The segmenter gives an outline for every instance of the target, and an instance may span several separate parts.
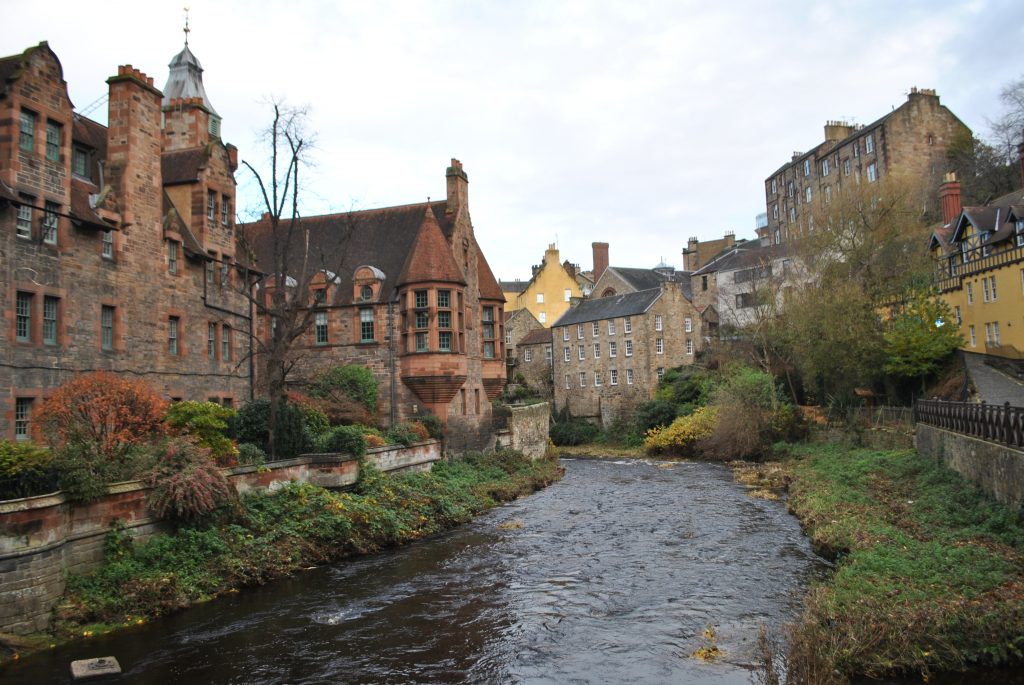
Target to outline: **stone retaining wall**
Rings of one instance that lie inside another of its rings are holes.
[[[915,446],[920,454],[938,459],[965,478],[977,484],[1000,502],[1019,510],[1024,504],[1024,452],[1010,447],[949,431],[919,422],[916,427]]]
[[[136,539],[145,539],[164,529],[164,524],[150,517],[145,504],[147,487],[139,480],[111,485],[109,495],[91,503],[77,506],[67,503],[62,493],[0,502],[0,633],[22,634],[47,629],[52,608],[63,593],[67,574],[86,572],[102,563],[105,537],[114,520],[119,520]],[[309,454],[294,459],[272,462],[263,467],[245,466],[228,469],[227,473],[240,495],[258,489],[273,491],[292,481],[312,483],[326,488],[340,488],[352,485],[358,477],[358,460],[350,456],[334,454]],[[407,447],[387,447],[368,450],[366,460],[384,472],[426,471],[440,458],[440,442],[430,441]]]

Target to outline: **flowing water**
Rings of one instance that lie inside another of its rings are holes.
[[[73,659],[115,655],[126,674],[107,682],[204,684],[209,683],[750,683],[759,626],[777,627],[795,616],[808,581],[824,569],[782,504],[749,498],[724,467],[701,463],[657,465],[639,461],[568,461],[565,480],[527,498],[495,510],[459,529],[388,553],[318,568],[258,589],[223,598],[140,627],[28,657],[0,674],[3,684],[70,682],[69,665]],[[707,663],[691,655],[713,644],[724,654]]]

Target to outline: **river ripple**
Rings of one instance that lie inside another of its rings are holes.
[[[76,658],[115,655],[127,672],[121,683],[253,683],[749,683],[759,624],[776,627],[794,618],[809,579],[824,569],[782,504],[750,499],[723,466],[684,462],[667,468],[641,461],[566,461],[566,479],[532,496],[496,510],[455,531],[384,554],[323,567],[271,585],[203,605],[149,625],[27,658],[2,674],[4,684],[70,682],[67,665]],[[723,658],[707,664],[690,656],[707,642],[703,632],[712,626]]]

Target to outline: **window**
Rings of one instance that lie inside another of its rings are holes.
[[[585,359],[585,349],[584,345],[580,344],[582,345],[578,345],[578,359],[582,361],[583,360]]]
[[[810,170],[811,168],[809,159],[805,159],[803,163],[803,168],[804,176],[806,177],[810,175]]]
[[[812,200],[812,188],[809,186],[805,188],[805,202],[810,203]]]
[[[779,210],[778,205],[776,202],[772,207],[773,219],[778,219],[779,217]]]
[[[16,340],[23,342],[31,342],[31,315],[33,303],[33,297],[32,293],[18,291],[16,295]]]
[[[545,360],[548,365],[551,365],[553,360],[552,355],[552,345],[546,345],[544,349],[545,355]]]
[[[684,319],[684,332],[688,333],[692,332],[692,320],[689,316]]]
[[[229,197],[226,195],[222,195],[221,200],[220,214],[221,218],[221,225],[227,226],[229,222]]]
[[[565,389],[570,389],[570,377],[567,373],[564,377]]]
[[[990,280],[991,297],[991,301],[995,301],[997,299],[996,278],[995,276],[991,276],[989,280]]]
[[[60,209],[59,205],[55,203],[47,201],[44,206],[45,207],[42,225],[42,239],[46,244],[56,245],[58,240],[58,213]]]
[[[796,220],[796,212],[795,207],[790,207],[789,210],[789,217],[791,222],[795,222]]]
[[[624,334],[630,334],[632,330],[631,321],[631,317],[626,316],[623,320],[623,324]]]
[[[21,204],[18,205],[16,220],[16,236],[22,238],[31,238],[32,208],[33,198],[23,197]]]
[[[962,323],[961,311],[959,306],[955,306],[954,311],[955,319],[958,326],[960,326]]]
[[[616,326],[615,321],[616,320],[612,319],[608,321],[607,328],[608,335],[616,335]]]
[[[664,368],[660,367],[658,367],[656,372],[657,374],[657,378],[659,383],[663,380],[664,376]]]
[[[973,304],[974,299],[973,292],[973,283],[967,283],[967,304],[969,305]]]
[[[599,359],[601,355],[600,350],[600,343],[594,343],[593,346],[593,351],[594,357],[595,359]]]
[[[452,340],[453,334],[449,331],[439,332],[439,350],[442,352],[452,352]]]
[[[48,121],[46,127],[46,159],[52,161],[60,161],[60,155],[61,131],[62,126],[56,122]]]
[[[34,151],[34,138],[37,115],[29,110],[22,110],[20,114],[20,124],[19,145],[21,149],[30,152]]]
[[[602,377],[600,371],[595,371],[594,376],[594,383],[595,387],[600,387],[602,384]]]
[[[44,296],[43,303],[43,340],[44,344],[53,345],[57,344],[58,324],[59,298],[51,296]]]
[[[876,182],[877,178],[876,164],[873,162],[867,166],[867,177],[869,182]]]
[[[859,141],[856,141],[853,146],[853,154],[854,158],[858,158],[860,154],[860,145]]]
[[[693,341],[687,338],[686,343],[686,354],[690,356],[694,355],[694,348]]]
[[[990,345],[992,343],[991,328],[991,323],[984,323],[985,331],[985,339],[986,345]]]
[[[570,348],[566,346],[566,347],[563,348],[563,359],[565,362],[569,362],[571,358],[571,355]]]
[[[614,386],[618,386],[618,373],[616,369],[611,369],[609,372],[609,381],[610,385]]]
[[[777,186],[776,179],[772,179],[770,183],[770,188],[771,188],[770,192],[773,194],[777,194]]]
[[[626,369],[626,382],[628,385],[632,385],[634,381],[634,374],[633,369]]]
[[[208,325],[208,330],[207,353],[209,359],[215,359],[217,347],[216,342],[216,332],[217,328],[215,323],[210,322]]]
[[[229,259],[231,258],[226,255],[222,255],[222,259],[220,269],[220,284],[222,288],[229,284],[230,270],[230,266]]]
[[[414,304],[415,308],[426,308],[428,305],[428,295],[426,290],[418,290],[414,292]]]
[[[179,325],[180,321],[179,317],[171,316],[168,320],[168,353],[177,356],[179,353]]]
[[[443,309],[447,309],[451,308],[451,290],[438,290],[437,292],[438,308]]]
[[[568,303],[571,299],[572,293],[571,294],[571,289],[564,289],[564,301]]]
[[[232,330],[230,326],[223,323],[221,333],[221,359],[224,361],[230,361],[232,357],[231,350],[232,334]]]
[[[33,402],[33,398],[18,397],[15,401],[15,439],[21,441],[28,440],[30,436],[31,412]]]
[[[865,151],[870,154],[874,152],[874,148],[873,135],[869,134],[865,140]]]
[[[977,345],[975,325],[969,325],[969,331],[970,343],[971,347],[976,347]]]
[[[662,315],[655,315],[655,331],[663,331],[663,320]]]
[[[532,360],[532,351],[529,347],[524,350],[524,361],[527,362],[531,362]]]
[[[736,308],[746,308],[755,306],[756,302],[754,293],[740,293],[735,295]]]
[[[562,337],[563,341],[568,341],[570,337],[569,329],[567,326],[562,328]]]
[[[167,253],[168,257],[168,272],[171,274],[177,274],[177,263],[178,247],[176,241],[170,240],[168,243]]]
[[[88,152],[83,148],[76,146],[72,148],[72,174],[86,179],[88,176]]]
[[[656,338],[656,354],[664,354],[664,338]]]
[[[595,321],[592,324],[592,337],[598,337],[599,335],[600,327],[599,322]]]
[[[630,358],[633,354],[633,340],[625,340],[625,356]]]
[[[101,251],[102,257],[109,259],[113,259],[114,254],[113,235],[113,230],[109,230],[102,233],[102,247]]]
[[[437,314],[438,328],[443,329],[451,329],[451,311],[439,311]]]
[[[828,176],[830,171],[830,162],[827,158],[822,161],[822,176]]]
[[[205,268],[206,272],[206,280],[208,284],[213,284],[215,280],[215,265],[212,256],[206,260]]]
[[[989,280],[986,276],[986,278],[982,278],[983,288],[983,302],[988,303],[990,300]]]
[[[776,228],[774,234],[774,243],[777,245],[781,243],[781,233],[780,229]],[[706,277],[704,277],[705,279],[706,281]]]
[[[428,334],[424,332],[420,332],[415,334],[415,352],[426,352],[429,350],[428,345]]]
[[[506,346],[511,346],[512,344],[512,332],[511,330],[507,330],[505,334],[505,342]]]
[[[996,346],[998,346],[1001,344],[1000,333],[1000,329],[999,322],[997,321],[992,323],[993,331],[993,341]]]
[[[495,327],[494,320],[494,307],[488,306],[483,308],[483,313],[482,317],[483,325],[483,357],[486,359],[495,359],[495,354],[494,331]]]
[[[541,311],[538,315],[538,321],[543,324],[546,323],[546,313]]]
[[[851,164],[849,159],[843,159],[843,172],[844,176],[849,176],[851,172]]]
[[[315,313],[314,319],[315,339],[315,344],[320,345],[328,344],[328,315],[326,311],[319,311]]]
[[[583,325],[581,324],[577,324],[577,339],[583,339],[584,336],[583,331]]]
[[[416,329],[424,329],[428,328],[429,321],[429,317],[427,312],[416,312],[414,316],[415,326]]]
[[[216,210],[216,192],[212,190],[208,190],[207,195],[207,218],[211,221],[215,220]]]
[[[617,344],[614,340],[608,343],[609,349],[609,357],[614,359],[617,355]]]
[[[824,190],[825,196],[825,202],[828,203],[831,201],[831,186],[825,186]]]
[[[585,388],[586,386],[586,372],[579,372],[579,383],[581,388]]]
[[[544,294],[542,293],[537,293],[536,296],[536,303],[539,304],[543,304],[544,302]]]
[[[787,195],[792,199],[795,195],[795,185],[793,181],[789,181],[787,185]]]
[[[702,287],[702,291],[707,291],[708,289],[708,276],[703,274],[701,283]]]
[[[111,351],[114,347],[113,342],[114,334],[115,309],[113,306],[101,305],[101,349]]]

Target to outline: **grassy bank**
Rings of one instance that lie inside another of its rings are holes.
[[[56,610],[55,637],[61,639],[92,634],[144,621],[247,586],[257,585],[319,563],[352,555],[365,554],[427,536],[466,521],[491,506],[529,494],[561,478],[562,469],[554,458],[531,462],[514,451],[470,455],[457,461],[436,463],[431,473],[385,476],[371,467],[362,469],[358,484],[352,492],[332,492],[310,485],[292,484],[273,494],[257,493],[243,498],[237,508],[206,528],[182,528],[174,534],[159,535],[141,544],[134,544],[123,534],[112,530],[107,539],[107,560],[101,568],[89,574],[69,578],[66,597]]]
[[[791,480],[789,505],[817,549],[838,563],[830,580],[813,588],[807,597],[805,614],[793,633],[789,662],[790,682],[831,682],[834,672],[846,675],[922,674],[963,670],[973,666],[1019,662],[1024,645],[1024,524],[1018,514],[998,505],[954,473],[910,450],[878,451],[832,444],[794,446],[786,463]]]

